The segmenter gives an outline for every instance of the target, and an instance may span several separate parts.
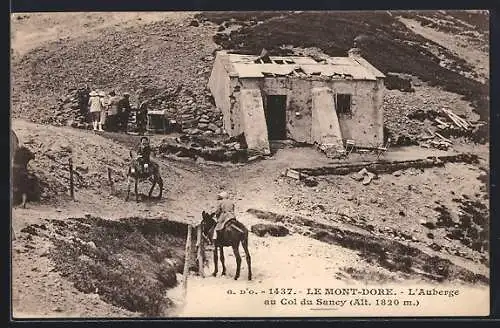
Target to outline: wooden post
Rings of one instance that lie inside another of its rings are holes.
[[[108,180],[111,187],[113,184],[113,182],[111,172],[111,168],[109,167],[107,167],[107,170]]]
[[[188,224],[188,229],[187,234],[185,252],[185,259],[183,273],[183,286],[184,294],[186,294],[187,290],[187,280],[189,272],[190,261],[191,253],[191,244],[192,226]]]
[[[113,193],[115,192],[114,183],[112,177],[112,171],[110,167],[107,167],[107,171],[109,186],[110,184],[111,192]]]
[[[73,163],[71,158],[69,158],[68,162],[69,166],[70,180],[70,195],[73,200],[75,199],[74,196],[74,176],[73,167]]]
[[[204,243],[202,237],[202,229],[201,224],[197,226],[197,251],[198,271],[199,275],[203,278],[205,277],[204,272]]]

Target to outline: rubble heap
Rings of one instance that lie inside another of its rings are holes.
[[[167,119],[179,125],[182,131],[191,135],[197,135],[201,134],[206,135],[223,134],[222,112],[212,103],[212,99],[209,90],[205,89],[203,93],[203,99],[201,100],[187,87],[180,85],[174,88],[158,89],[152,88],[142,89],[138,95],[139,102],[146,100],[148,103],[148,110],[155,111],[165,110]]]
[[[178,157],[186,157],[194,159],[202,158],[205,160],[220,162],[230,161],[234,163],[251,161],[258,158],[258,155],[252,154],[247,148],[246,142],[243,135],[229,138],[225,140],[212,140],[202,136],[185,135],[175,138],[164,138],[158,149],[158,153],[166,155],[174,155]]]
[[[69,94],[58,99],[58,106],[54,114],[52,122],[46,122],[55,125],[68,125],[76,128],[89,129],[91,128],[91,126],[87,112],[89,94],[89,90],[83,87],[76,89],[72,89]]]
[[[452,136],[455,137],[472,137],[486,124],[482,122],[478,122],[472,123],[461,117],[455,114],[450,110],[443,108],[438,112],[432,114],[432,119],[437,130],[434,132],[427,128],[429,135],[422,135],[419,140],[423,141],[420,146],[427,148],[431,147],[443,150],[447,150],[454,143],[448,137]]]
[[[487,139],[488,133],[482,133],[480,129],[487,129],[487,125],[483,125],[479,120],[480,116],[475,113],[471,104],[465,101],[458,95],[440,90],[414,78],[412,84],[416,90],[412,93],[404,93],[394,90],[386,90],[384,97],[384,125],[386,129],[385,135],[391,138],[391,144],[397,146],[421,145],[423,141],[433,147],[427,141],[433,139],[437,142],[439,137],[433,135],[435,131],[447,138],[452,137],[465,137],[480,143]],[[451,111],[472,126],[468,130],[456,125],[442,109]],[[449,128],[442,129],[441,123],[436,122],[436,118],[449,124]],[[436,142],[435,147],[445,148],[444,145],[439,146]]]

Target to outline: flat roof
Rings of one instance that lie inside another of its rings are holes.
[[[379,77],[385,77],[382,73],[362,58],[346,57],[329,57],[321,61],[317,61],[311,57],[303,56],[269,56],[268,60],[264,60],[258,56],[252,55],[229,54],[224,51],[221,51],[216,54],[223,62],[230,75],[242,78],[255,78],[271,76],[294,76],[298,77],[319,76],[340,79],[369,80],[375,80]]]

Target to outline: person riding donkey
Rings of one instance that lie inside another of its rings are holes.
[[[214,244],[219,236],[221,230],[225,228],[226,224],[232,220],[236,220],[235,211],[235,205],[233,201],[229,198],[229,194],[224,191],[217,195],[217,199],[219,200],[219,204],[218,204],[214,214],[217,219],[217,223],[213,230],[212,241]]]
[[[140,144],[137,152],[139,156],[138,160],[142,171],[141,173],[147,173],[149,168],[150,162],[151,149],[149,139],[146,137],[141,137]]]

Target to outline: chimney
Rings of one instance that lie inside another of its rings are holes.
[[[362,57],[361,53],[361,49],[356,47],[349,49],[348,52],[348,56],[351,57]]]
[[[260,55],[255,61],[257,63],[261,61],[264,63],[270,63],[272,62],[270,58],[269,59],[269,54],[267,50],[264,48],[263,48]]]

